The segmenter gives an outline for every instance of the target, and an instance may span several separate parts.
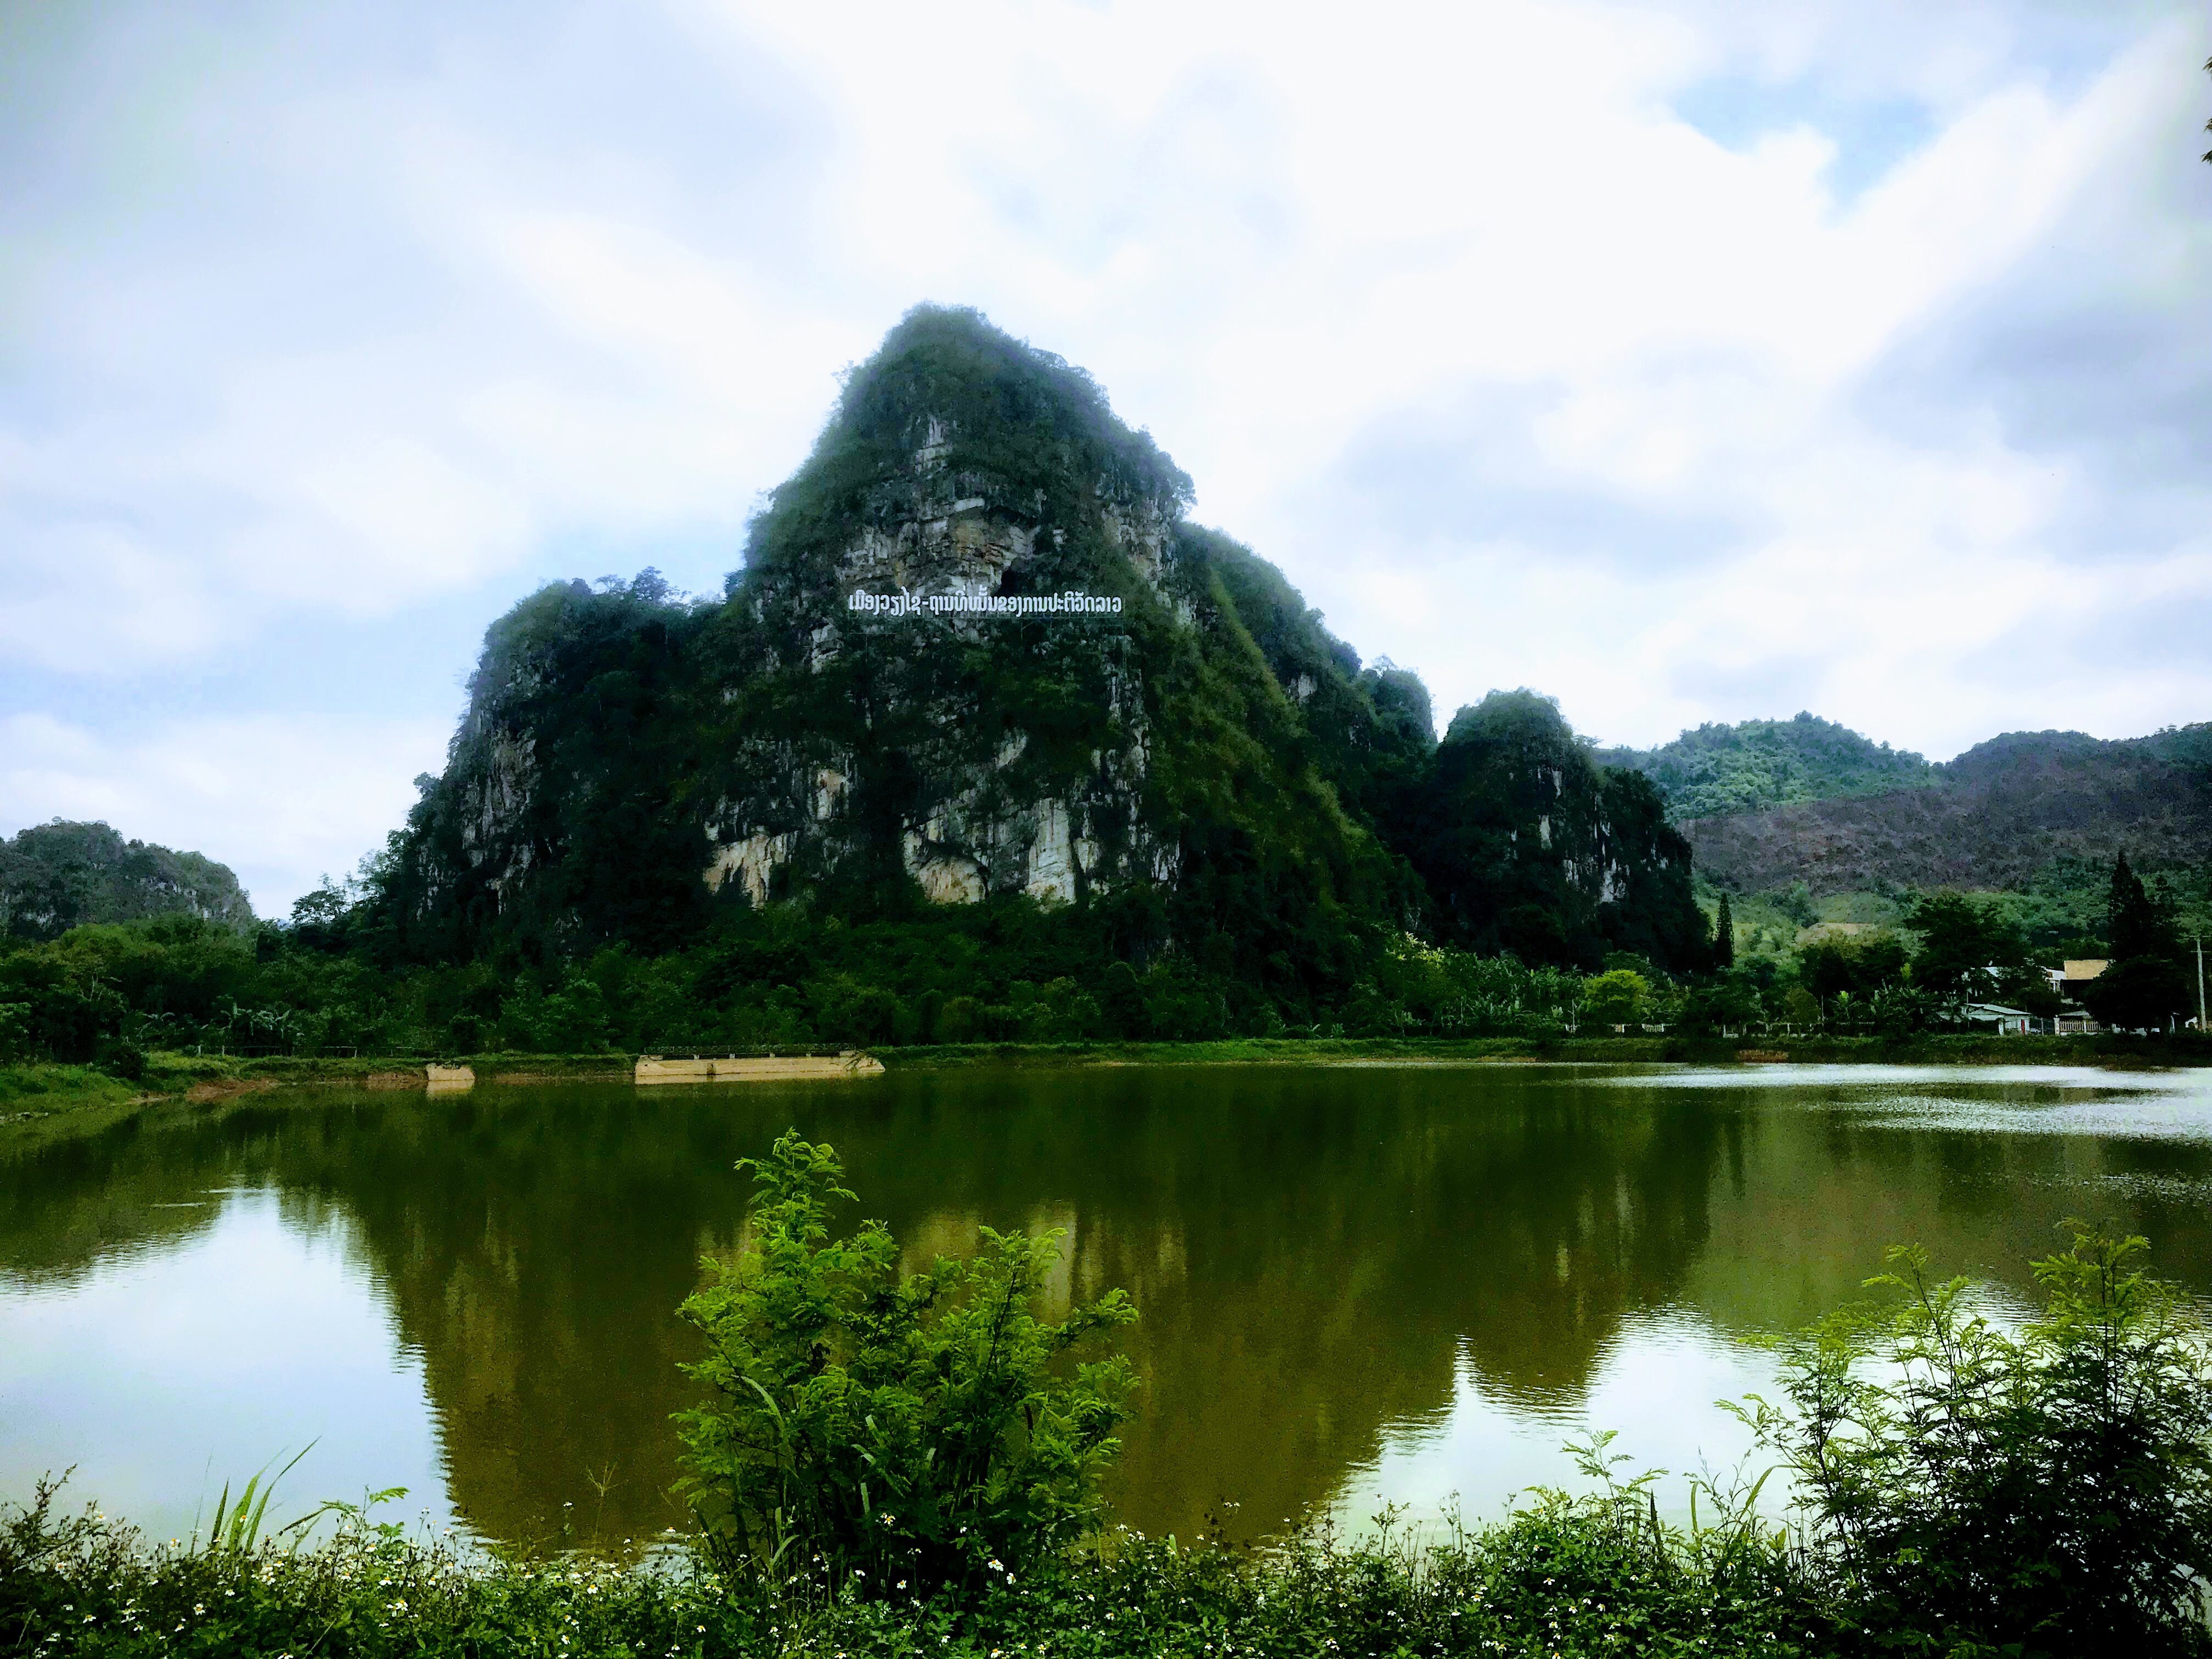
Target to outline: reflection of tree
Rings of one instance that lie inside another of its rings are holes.
[[[221,1153],[202,1136],[162,1134],[150,1127],[156,1121],[143,1115],[112,1125],[96,1136],[50,1144],[0,1163],[0,1283],[10,1279],[52,1289],[76,1283],[96,1263],[124,1250],[181,1243],[206,1229],[218,1213],[219,1202],[208,1200],[205,1188],[220,1177]]]
[[[1148,1387],[1116,1486],[1124,1520],[1145,1528],[1189,1531],[1218,1499],[1239,1502],[1243,1526],[1265,1528],[1326,1498],[1348,1465],[1375,1454],[1386,1424],[1433,1413],[1450,1399],[1455,1358],[1463,1342],[1507,1393],[1554,1400],[1578,1394],[1624,1310],[1669,1293],[1699,1243],[1717,1136],[1708,1120],[1625,1113],[1617,1091],[1560,1089],[1555,1074],[1516,1071],[1194,1071],[901,1077],[873,1096],[807,1097],[802,1131],[838,1144],[864,1196],[903,1238],[945,1249],[982,1218],[1003,1225],[1071,1214],[1076,1289],[1127,1286],[1143,1314],[1131,1344]]]
[[[636,1092],[623,1087],[490,1090],[446,1100],[334,1094],[325,1104],[247,1103],[154,1129],[149,1119],[0,1168],[0,1263],[16,1276],[64,1282],[105,1254],[184,1237],[215,1211],[161,1208],[228,1183],[274,1184],[296,1226],[343,1214],[424,1368],[457,1509],[495,1536],[550,1534],[570,1501],[586,1530],[602,1505],[589,1477],[612,1474],[599,1527],[609,1539],[648,1535],[677,1517],[663,1495],[674,1471],[667,1414],[689,1402],[675,1363],[689,1351],[672,1310],[695,1281],[697,1255],[735,1239],[747,1189],[730,1166],[788,1126],[837,1145],[866,1202],[917,1256],[968,1249],[979,1223],[1069,1230],[1069,1294],[1125,1285],[1143,1312],[1131,1345],[1147,1385],[1115,1487],[1129,1524],[1187,1534],[1219,1499],[1240,1502],[1237,1531],[1261,1531],[1326,1500],[1393,1425],[1443,1408],[1463,1350],[1492,1395],[1528,1407],[1572,1408],[1626,1315],[1685,1300],[1729,1328],[1792,1322],[1851,1294],[1888,1240],[1916,1237],[1966,1270],[2015,1274],[2063,1210],[2084,1207],[2152,1233],[2163,1271],[2200,1277],[2212,1260],[2212,1228],[2200,1206],[2212,1148],[1899,1126],[1751,1091],[1622,1086],[1539,1069],[906,1073],[862,1085]],[[2033,1090],[1988,1092],[2028,1104]]]
[[[1966,1105],[1948,1122],[1905,1099],[1880,1103],[1912,1109],[1911,1120],[1878,1110],[1869,1085],[1847,1084],[1809,1102],[1802,1089],[1691,1091],[1690,1109],[1722,1114],[1743,1124],[1743,1161],[1725,1198],[1715,1198],[1711,1242],[1685,1285],[1686,1297],[1727,1328],[1772,1330],[1797,1325],[1858,1295],[1890,1243],[1923,1243],[1941,1273],[1964,1273],[2017,1291],[2025,1305],[2042,1303],[2027,1266],[2063,1243],[2053,1224],[2069,1213],[2105,1219],[2152,1239],[2152,1271],[2203,1291],[2212,1289],[2212,1223],[2203,1198],[2212,1180],[2212,1147],[2201,1141],[2100,1137],[2070,1123],[2037,1132],[2035,1114],[2101,1096],[2124,1099],[2131,1091],[2116,1082],[2093,1089],[2048,1080],[1982,1081],[1969,1075],[1942,1085],[1942,1094]],[[1973,1114],[1984,1108],[2004,1111],[2003,1128],[1976,1127]]]
[[[505,1538],[552,1536],[574,1502],[579,1526],[612,1540],[647,1536],[682,1518],[664,1496],[676,1473],[667,1416],[691,1401],[675,1365],[690,1352],[672,1310],[692,1285],[702,1250],[727,1247],[741,1198],[730,1133],[708,1113],[659,1110],[626,1088],[487,1092],[470,1098],[385,1103],[289,1120],[271,1172],[288,1187],[328,1190],[350,1210],[395,1307],[402,1342],[421,1352],[456,1510],[483,1531]],[[591,1478],[611,1481],[602,1501]]]

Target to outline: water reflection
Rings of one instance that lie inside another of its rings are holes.
[[[1888,1241],[1917,1237],[1952,1264],[2021,1287],[2060,1214],[2106,1215],[2154,1237],[2161,1271],[2212,1289],[2212,1102],[2199,1080],[2003,1073],[1619,1073],[1553,1066],[1311,1070],[1168,1069],[896,1075],[865,1084],[727,1089],[490,1088],[436,1100],[346,1093],[151,1116],[0,1165],[0,1490],[19,1493],[39,1468],[81,1460],[80,1484],[118,1507],[190,1515],[184,1468],[232,1478],[320,1431],[302,1496],[426,1480],[471,1524],[496,1537],[556,1536],[566,1520],[612,1539],[646,1536],[678,1518],[667,1499],[687,1334],[672,1317],[703,1252],[732,1245],[745,1194],[730,1166],[789,1124],[837,1144],[866,1201],[917,1255],[969,1249],[978,1223],[1066,1229],[1068,1295],[1125,1285],[1143,1310],[1133,1346],[1146,1392],[1116,1486],[1130,1525],[1188,1533],[1217,1505],[1248,1535],[1325,1505],[1462,1493],[1474,1510],[1563,1469],[1553,1448],[1569,1423],[1617,1426],[1635,1454],[1680,1468],[1735,1443],[1710,1401],[1760,1376],[1732,1336],[1802,1320],[1853,1293]]]

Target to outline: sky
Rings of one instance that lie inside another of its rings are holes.
[[[485,626],[544,581],[659,568],[683,588],[718,592],[759,499],[804,458],[849,366],[915,302],[962,303],[1089,370],[1196,480],[1195,513],[1279,564],[1356,650],[1419,672],[1443,718],[1493,687],[1534,686],[1595,738],[1648,745],[1701,722],[1816,713],[1940,760],[2002,731],[2061,727],[2120,738],[2212,714],[2212,17],[2201,4],[1455,0],[1452,4],[969,3],[274,3],[274,0],[0,7],[0,833],[65,816],[226,861],[266,915],[379,846],[443,758]]]

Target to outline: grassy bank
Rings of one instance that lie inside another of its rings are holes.
[[[1502,1524],[1419,1546],[1383,1539],[1347,1547],[1309,1536],[1264,1558],[1218,1545],[1114,1534],[1107,1547],[1016,1581],[986,1568],[966,1590],[921,1601],[881,1586],[725,1581],[680,1546],[643,1566],[582,1556],[471,1555],[352,1516],[331,1541],[313,1548],[150,1548],[129,1528],[90,1515],[65,1519],[34,1504],[0,1528],[0,1654],[115,1656],[574,1656],[578,1659],[714,1659],[717,1656],[952,1656],[956,1659],[1039,1656],[1621,1655],[1784,1656],[1840,1652],[1843,1625],[1800,1557],[1712,1533],[1694,1540],[1605,1501],[1551,1499]]]
[[[2212,1041],[2189,1034],[2159,1038],[2014,1036],[1923,1034],[1905,1036],[1717,1037],[1609,1034],[1599,1036],[1443,1038],[1240,1039],[1185,1043],[1078,1042],[1053,1044],[994,1043],[889,1048],[873,1051],[890,1070],[986,1066],[1150,1065],[1295,1065],[1408,1062],[1547,1061],[1551,1062],[1734,1064],[1744,1061],[1818,1063],[2180,1066],[2212,1065]]]
[[[125,1079],[88,1066],[41,1065],[0,1066],[0,1150],[16,1152],[48,1139],[88,1133],[134,1113],[178,1108],[204,1108],[251,1095],[314,1085],[420,1091],[425,1085],[424,1058],[388,1056],[322,1058],[204,1056],[158,1052],[147,1056],[140,1075]],[[492,1054],[471,1057],[479,1079],[486,1082],[628,1081],[633,1073],[629,1055],[602,1054]]]

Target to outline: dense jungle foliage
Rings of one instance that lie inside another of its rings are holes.
[[[1892,750],[1833,722],[1802,712],[1790,720],[1749,720],[1735,724],[1708,723],[1648,751],[1622,747],[1599,750],[1596,756],[1606,766],[1639,772],[1653,781],[1672,818],[1681,820],[1753,811],[1796,802],[1878,793],[1935,783],[1941,774],[1919,754]]]
[[[1430,945],[1402,933],[1381,944],[1346,994],[1297,1003],[1267,995],[1223,964],[1160,951],[1140,967],[1125,957],[1111,907],[1048,908],[1021,895],[855,920],[804,902],[731,906],[675,947],[652,953],[617,943],[577,957],[532,956],[517,944],[452,962],[409,961],[382,923],[374,869],[356,896],[335,888],[302,900],[291,921],[244,933],[187,915],[76,928],[54,940],[0,943],[0,1062],[98,1063],[110,1076],[135,1079],[153,1049],[258,1054],[628,1053],[1003,1042],[1205,1041],[1238,1036],[1545,1036],[1658,1025],[1681,1034],[1768,1026],[1893,1035],[1957,1028],[1963,1004],[1991,1001],[2046,1018],[2064,1007],[2045,971],[2068,956],[2112,957],[2109,986],[2090,992],[2096,1017],[2114,1027],[2161,1030],[2195,1013],[2195,968],[2169,882],[2144,881],[2124,866],[2103,871],[2095,934],[2039,943],[2004,896],[1896,895],[1894,925],[1776,945],[1767,900],[1731,907],[1732,965],[1671,974],[1649,954],[1611,949],[1593,975],[1574,966],[1528,965],[1511,952]]]

